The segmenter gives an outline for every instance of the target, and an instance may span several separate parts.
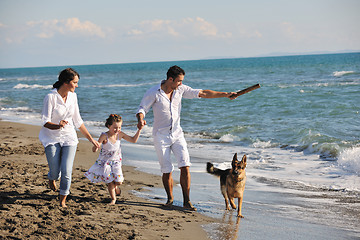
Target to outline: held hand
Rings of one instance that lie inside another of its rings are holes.
[[[146,124],[146,120],[142,120],[144,119],[140,120],[139,119],[137,126],[140,131]]]
[[[98,141],[94,141],[93,144],[92,151],[95,152],[100,148],[100,143]]]
[[[92,149],[93,152],[96,152],[99,148],[95,146],[93,146]]]
[[[101,145],[98,141],[94,141],[93,144],[96,148],[100,148]]]
[[[227,92],[226,97],[230,99],[231,100],[233,100],[237,98],[236,93],[237,92]]]

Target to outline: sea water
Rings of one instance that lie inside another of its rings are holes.
[[[207,160],[219,167],[227,168],[235,152],[241,157],[245,153],[248,158],[247,172],[248,180],[247,189],[257,191],[269,191],[283,194],[312,195],[327,195],[321,200],[328,201],[336,197],[352,199],[349,208],[359,208],[360,188],[360,53],[339,54],[275,57],[140,63],[7,69],[0,69],[0,117],[5,120],[34,124],[39,124],[43,98],[51,89],[60,71],[67,67],[72,67],[80,73],[79,88],[75,89],[78,96],[81,114],[87,127],[95,136],[105,130],[104,121],[110,113],[118,113],[124,118],[123,131],[132,135],[136,130],[136,122],[135,114],[143,95],[147,89],[165,79],[167,70],[171,65],[180,65],[186,72],[184,84],[199,89],[210,89],[220,91],[236,91],[259,83],[261,88],[241,96],[232,101],[228,99],[183,99],[182,103],[181,124],[184,130],[192,160],[192,190],[199,198],[193,201],[201,211],[217,214],[215,208],[223,209],[223,201],[219,192],[217,179],[207,174],[205,168]],[[153,118],[151,112],[146,116],[147,124],[137,146],[149,152],[141,160],[130,151],[134,145],[124,144],[124,153],[128,155],[129,161],[124,163],[136,166],[141,170],[159,174],[159,169],[154,154],[151,135]],[[359,217],[356,223],[351,229],[359,225]],[[290,204],[291,200],[287,200],[283,205]],[[296,211],[294,206],[289,212]]]

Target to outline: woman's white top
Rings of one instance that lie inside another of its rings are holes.
[[[57,91],[57,89],[52,89],[50,93],[46,95],[43,102],[42,117],[42,127],[40,131],[39,138],[44,147],[55,144],[60,143],[61,146],[73,146],[78,144],[78,140],[75,128],[79,128],[83,123],[83,121],[80,115],[77,96],[75,92],[68,92],[67,100],[64,102],[62,97]],[[49,129],[44,126],[48,121],[57,124],[62,120],[68,121],[64,128],[53,130]]]

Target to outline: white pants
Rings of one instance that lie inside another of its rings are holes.
[[[183,134],[175,139],[170,135],[165,135],[158,133],[154,137],[154,146],[156,150],[158,157],[162,173],[169,173],[173,171],[174,167],[171,161],[170,154],[171,156],[171,151],[173,152],[178,164],[178,168],[186,167],[191,166],[189,153],[187,148],[187,144]]]

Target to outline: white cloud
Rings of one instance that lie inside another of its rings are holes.
[[[127,36],[135,36],[137,37],[142,36],[151,37],[149,36],[164,37],[175,37],[180,38],[199,37],[222,38],[230,38],[233,34],[230,32],[220,33],[217,27],[213,24],[200,17],[194,18],[186,18],[179,20],[166,20],[158,19],[142,21],[127,32]]]
[[[89,21],[85,21],[81,22],[78,18],[67,18],[69,19],[57,20],[57,19],[38,21],[31,21],[26,24],[31,29],[36,31],[35,35],[40,38],[52,38],[55,34],[70,35],[93,36],[103,38],[105,38],[105,33],[100,27],[93,23]]]
[[[212,36],[216,37],[218,35],[218,31],[216,26],[215,25],[208,22],[203,19],[204,18],[197,17],[195,22],[193,26],[194,30],[200,32],[200,35],[208,36]]]
[[[298,31],[297,30],[293,24],[289,22],[282,22],[281,25],[281,29],[285,37],[290,38],[290,39],[298,41],[303,39],[304,37],[304,35]]]
[[[127,32],[128,35],[140,35],[144,33],[140,30],[136,29],[133,29]]]

